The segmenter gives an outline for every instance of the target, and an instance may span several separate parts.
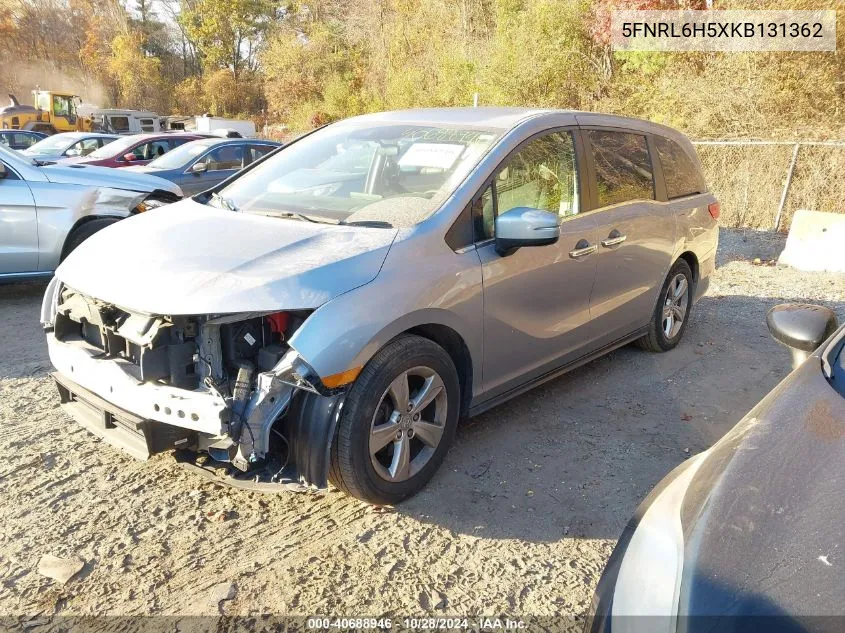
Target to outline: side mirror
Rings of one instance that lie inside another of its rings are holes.
[[[772,337],[782,344],[790,348],[793,360],[793,368],[797,367],[831,335],[838,327],[837,317],[833,311],[822,306],[807,304],[780,304],[771,309],[768,313],[766,319],[768,328]]]
[[[195,174],[199,174],[203,173],[207,171],[207,164],[203,162],[198,162],[191,166],[190,171]]]
[[[529,207],[516,207],[498,216],[495,222],[495,246],[498,253],[503,256],[509,255],[521,247],[550,245],[558,241],[559,237],[558,215],[542,210]]]
[[[7,169],[4,163],[0,162],[0,179],[4,179],[6,178],[8,174]]]
[[[123,159],[126,161],[131,162],[137,159],[137,158],[134,153],[128,153],[123,156]]]

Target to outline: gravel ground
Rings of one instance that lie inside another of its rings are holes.
[[[780,235],[723,230],[717,272],[707,296],[697,305],[685,341],[673,352],[656,356],[627,346],[464,424],[440,472],[420,495],[394,509],[375,509],[334,491],[321,495],[263,495],[214,486],[183,470],[166,454],[142,464],[95,440],[60,411],[37,314],[44,285],[0,286],[0,418],[4,429],[0,442],[0,616],[177,614],[416,615],[428,614],[582,615],[618,534],[646,492],[677,463],[712,444],[788,372],[789,354],[768,337],[763,319],[768,308],[786,299],[826,303],[845,317],[845,278],[833,274],[803,273],[767,264],[784,246]],[[63,586],[37,573],[38,559],[47,554],[82,558],[83,570]]]

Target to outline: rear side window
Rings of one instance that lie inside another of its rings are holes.
[[[634,200],[654,200],[654,180],[646,137],[640,134],[606,131],[590,131],[588,135],[595,171],[598,196],[598,206],[602,207]]]
[[[682,197],[694,194],[702,193],[701,179],[696,168],[688,154],[677,142],[661,137],[655,137],[655,145],[662,168],[668,197],[670,199]]]
[[[257,145],[259,146],[249,146],[248,158],[250,163],[255,161],[267,154],[276,149],[276,146]]]

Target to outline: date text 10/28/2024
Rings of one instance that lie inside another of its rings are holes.
[[[481,617],[473,618],[451,617],[439,618],[431,617],[385,618],[325,617],[309,617],[306,622],[307,628],[313,630],[403,630],[411,631],[420,630],[438,631],[443,630],[518,631],[527,629],[527,623],[519,619],[492,617]]]

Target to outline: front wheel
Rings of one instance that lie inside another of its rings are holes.
[[[672,349],[680,342],[687,327],[692,306],[693,275],[689,266],[683,259],[679,259],[671,268],[661,290],[655,310],[650,324],[648,333],[635,342],[642,348],[654,352],[663,352]]]
[[[457,372],[451,359],[442,347],[420,336],[407,335],[396,339],[380,350],[366,366],[350,390],[332,443],[329,479],[338,488],[351,495],[370,503],[381,505],[396,503],[416,493],[427,483],[441,463],[453,440],[459,414],[460,390]]]

